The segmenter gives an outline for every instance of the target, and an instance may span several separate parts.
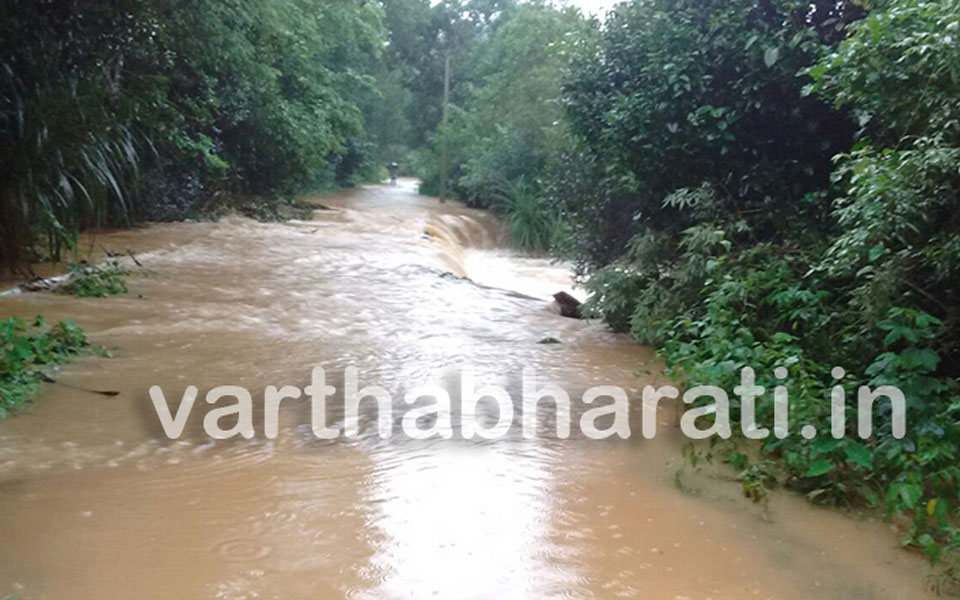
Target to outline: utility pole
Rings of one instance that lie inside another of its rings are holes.
[[[445,50],[444,69],[444,77],[442,106],[441,129],[444,133],[441,142],[441,159],[440,184],[439,199],[442,204],[446,199],[447,183],[448,151],[445,128],[448,118],[448,109],[450,80],[451,58],[449,49]]]

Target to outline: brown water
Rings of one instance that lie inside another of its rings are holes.
[[[203,436],[196,415],[179,442],[163,439],[146,390],[155,383],[176,398],[186,385],[242,384],[257,392],[270,384],[306,385],[313,365],[335,374],[351,363],[360,367],[363,382],[400,389],[405,381],[449,380],[461,365],[474,365],[482,381],[497,381],[514,390],[521,366],[534,366],[542,376],[573,392],[598,384],[620,385],[632,394],[657,377],[651,351],[591,324],[562,318],[546,309],[549,295],[570,285],[566,267],[500,250],[504,237],[487,214],[415,195],[410,181],[397,188],[371,187],[321,199],[325,206],[310,223],[262,224],[234,217],[217,223],[163,225],[100,236],[104,247],[135,250],[149,272],[133,277],[128,296],[83,300],[43,293],[0,297],[0,315],[74,317],[92,339],[114,349],[115,359],[82,358],[57,376],[70,384],[122,392],[113,399],[50,385],[25,414],[0,423],[0,597],[93,599],[426,598],[665,598],[922,598],[926,568],[921,561],[897,548],[897,536],[883,523],[813,507],[789,494],[773,497],[768,514],[740,497],[738,484],[717,475],[687,474],[676,485],[681,440],[665,412],[657,440],[606,441],[508,438],[497,442],[380,440],[370,427],[356,440],[316,441],[301,407],[284,408],[279,438],[250,440],[214,443]],[[441,275],[447,271],[472,277],[476,284]],[[547,335],[564,341],[557,346],[535,343]]]

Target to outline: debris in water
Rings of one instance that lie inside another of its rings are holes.
[[[578,319],[582,318],[580,308],[581,302],[566,292],[562,291],[554,294],[555,305],[559,307],[560,314],[565,317]]]
[[[111,397],[119,395],[119,391],[111,390],[95,390],[58,381],[42,373],[40,373],[42,380],[47,383],[55,384],[85,392]]]

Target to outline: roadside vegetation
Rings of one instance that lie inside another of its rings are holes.
[[[752,481],[780,481],[820,502],[876,506],[910,519],[902,540],[945,568],[946,585],[957,583],[960,416],[958,324],[960,160],[960,44],[960,3],[895,0],[864,9],[856,5],[808,3],[770,3],[766,12],[749,2],[693,3],[678,1],[635,3],[617,10],[591,60],[576,68],[564,92],[586,163],[607,165],[593,196],[568,199],[575,222],[588,231],[576,249],[592,292],[591,313],[661,349],[673,377],[690,384],[734,385],[743,366],[756,368],[760,384],[772,390],[776,365],[790,367],[791,422],[816,424],[825,433],[833,366],[843,366],[848,397],[861,385],[895,385],[906,393],[910,426],[904,440],[891,437],[888,409],[871,440],[791,437],[761,441],[762,469],[746,466],[746,454],[731,446],[726,455]]]
[[[65,319],[52,326],[39,316],[29,323],[19,318],[0,319],[0,420],[23,405],[37,393],[44,382],[50,380],[44,369],[67,362],[79,354],[94,352],[108,356],[106,350],[89,343],[82,330],[71,321]]]
[[[38,259],[59,259],[62,252],[74,247],[78,230],[101,225],[125,225],[141,220],[171,220],[202,212],[229,198],[288,195],[307,190],[347,185],[367,175],[376,162],[374,137],[364,132],[364,116],[378,110],[376,79],[384,72],[381,57],[385,36],[378,4],[338,0],[328,2],[231,0],[132,2],[127,0],[9,0],[0,5],[0,163],[0,266],[20,268]]]

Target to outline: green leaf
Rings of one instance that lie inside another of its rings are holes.
[[[888,494],[887,501],[892,503],[892,500],[899,499],[901,503],[901,508],[912,509],[915,507],[922,497],[923,492],[921,487],[915,484],[901,483],[892,485]]]
[[[835,466],[831,461],[824,459],[820,459],[811,463],[808,469],[804,474],[804,477],[817,477],[828,473],[834,470]]]
[[[872,454],[871,450],[859,443],[855,442],[849,442],[843,447],[846,454],[847,461],[869,469],[873,469],[872,460]]]
[[[830,453],[837,448],[841,444],[842,440],[831,437],[822,436],[817,438],[813,443],[811,447],[814,456],[816,456]]]
[[[903,351],[899,356],[899,365],[904,368],[909,369],[918,369],[927,372],[931,372],[937,369],[940,359],[935,350],[914,348],[910,347]]]
[[[771,67],[775,65],[779,58],[780,53],[779,48],[775,47],[771,47],[766,49],[764,53],[764,62],[767,67]]]

